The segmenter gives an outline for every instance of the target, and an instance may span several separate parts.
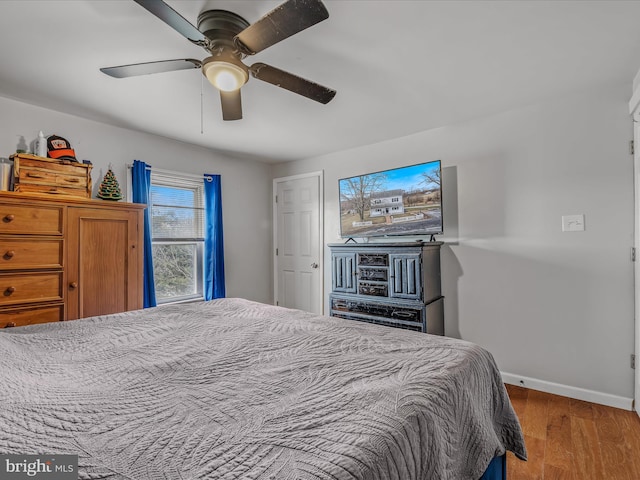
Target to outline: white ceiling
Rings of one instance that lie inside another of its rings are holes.
[[[122,79],[111,78],[98,71],[101,67],[180,58],[204,58],[208,54],[132,1],[85,0],[55,1],[0,0],[0,95],[102,122],[156,134],[232,154],[272,162],[300,159],[374,143],[490,114],[575,91],[613,83],[631,82],[640,64],[640,1],[440,1],[324,0],[330,14],[329,19],[245,60],[245,64],[264,62],[333,88],[338,92],[334,100],[325,106],[253,78],[242,89],[244,119],[232,122],[222,122],[218,94],[197,69]],[[195,25],[199,12],[213,8],[232,10],[252,23],[282,2],[269,0],[167,0],[172,7]],[[201,85],[204,104],[203,134],[201,130]]]

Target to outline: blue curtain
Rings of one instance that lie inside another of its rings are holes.
[[[221,179],[220,175],[213,175],[205,174],[204,179],[205,205],[205,232],[204,255],[205,259],[204,272],[204,296],[205,300],[209,300],[225,297],[224,251],[223,244],[222,206],[221,183]]]
[[[133,202],[145,204],[148,206],[144,211],[144,244],[143,277],[143,308],[156,307],[156,300],[154,280],[152,252],[151,231],[150,195],[151,185],[151,174],[150,167],[142,161],[134,160],[132,168],[132,196]]]

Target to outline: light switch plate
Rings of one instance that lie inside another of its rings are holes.
[[[562,232],[577,231],[584,231],[585,229],[584,214],[580,214],[578,215],[566,215],[562,216]]]

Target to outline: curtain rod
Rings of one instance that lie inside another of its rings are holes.
[[[201,179],[207,175],[221,175],[216,173],[210,173],[204,174],[206,173],[198,174],[186,173],[152,167],[147,165],[146,170],[163,174],[170,175],[177,174],[183,177],[197,179]],[[133,165],[131,164],[126,164],[127,169],[131,169]]]

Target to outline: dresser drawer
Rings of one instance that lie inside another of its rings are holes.
[[[62,235],[62,226],[63,220],[62,207],[32,206],[26,205],[0,204],[0,233],[5,234]]]
[[[86,188],[72,188],[72,186],[59,186],[41,185],[21,184],[14,187],[15,192],[30,193],[35,193],[52,195],[69,196],[83,198],[90,198]]]
[[[409,307],[397,305],[372,302],[331,297],[331,307],[332,315],[341,312],[346,312],[374,317],[380,317],[407,322],[415,322],[421,325],[423,316],[422,307]]]
[[[27,183],[46,184],[55,185],[56,174],[52,172],[44,172],[34,171],[26,169],[22,169],[21,174],[21,183]]]
[[[87,177],[62,173],[23,169],[21,181],[21,185],[28,184],[55,186],[64,186],[78,188],[87,188]]]
[[[51,269],[62,268],[63,262],[63,244],[62,240],[49,239],[27,238],[22,239],[18,238],[0,238],[0,271],[19,269]]]
[[[388,297],[388,284],[384,283],[376,282],[358,282],[358,294],[362,295],[366,295],[384,297]]]
[[[20,308],[4,309],[0,310],[0,328],[4,328],[22,326],[34,324],[64,321],[64,304],[56,304],[50,305],[26,308]]]
[[[22,303],[38,302],[62,300],[62,272],[35,272],[31,273],[0,274],[0,305],[8,305]]]
[[[358,253],[357,258],[358,266],[389,266],[389,258],[388,254],[380,253]]]

